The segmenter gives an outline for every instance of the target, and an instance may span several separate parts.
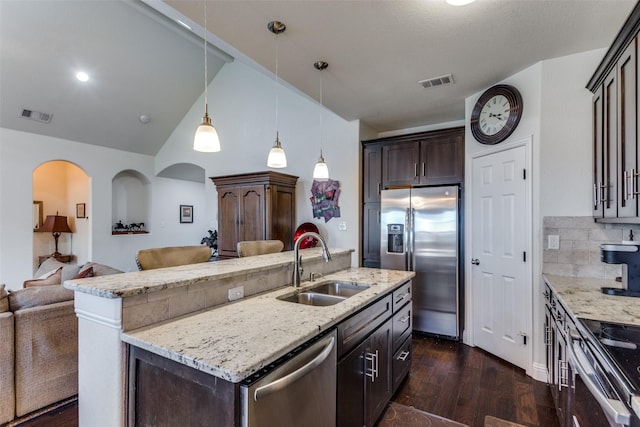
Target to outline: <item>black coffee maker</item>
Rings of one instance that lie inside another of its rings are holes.
[[[622,264],[622,278],[623,288],[617,288],[603,287],[602,292],[606,294],[623,296],[640,297],[640,242],[637,244],[603,244],[600,246],[601,256],[601,261],[610,264]]]

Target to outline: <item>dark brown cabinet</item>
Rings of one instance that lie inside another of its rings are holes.
[[[382,186],[382,145],[373,144],[363,147],[363,199],[364,203],[380,203],[380,194]]]
[[[384,145],[382,150],[382,188],[401,186],[434,185],[462,182],[464,165],[463,161],[464,137],[464,128],[457,128],[451,130],[430,132],[426,134],[416,135],[413,140],[400,141],[392,144]]]
[[[460,184],[464,181],[464,127],[455,128],[363,141],[362,172],[363,193],[362,228],[362,266],[367,267],[380,268],[380,213],[381,191],[388,188]]]
[[[638,76],[637,63],[638,33],[640,26],[640,3],[634,9],[615,39],[588,83],[587,88],[593,93],[592,112],[593,146],[593,216],[597,222],[640,223],[640,215],[638,199],[639,175],[638,171],[640,162],[637,135],[638,113]]]
[[[391,350],[391,339],[392,321],[389,319],[372,334],[338,362],[338,426],[373,426],[389,401],[392,393]]]
[[[224,176],[210,178],[216,186],[218,193],[218,252],[220,257],[238,257],[236,246],[238,241],[272,239],[281,240],[284,244],[284,250],[291,250],[293,246],[293,237],[295,230],[295,188],[298,177],[270,171],[256,173]]]

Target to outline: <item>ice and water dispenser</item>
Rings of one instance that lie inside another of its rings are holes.
[[[404,253],[404,224],[387,224],[387,240],[388,244],[387,253]]]

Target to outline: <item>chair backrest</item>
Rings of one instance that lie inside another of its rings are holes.
[[[283,241],[277,240],[258,240],[256,241],[241,241],[237,243],[237,250],[239,257],[243,257],[274,253],[280,252],[284,247]]]
[[[139,270],[146,270],[183,265],[207,262],[211,257],[211,248],[203,245],[201,246],[193,246],[171,247],[156,248],[139,250],[136,255],[136,260]]]

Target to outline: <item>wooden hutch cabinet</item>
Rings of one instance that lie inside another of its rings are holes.
[[[296,184],[298,177],[271,171],[214,177],[209,177],[214,183],[218,192],[218,253],[220,257],[238,257],[236,246],[239,241],[280,239],[284,244],[284,250],[293,250],[293,237],[295,230],[295,196]]]

